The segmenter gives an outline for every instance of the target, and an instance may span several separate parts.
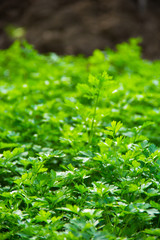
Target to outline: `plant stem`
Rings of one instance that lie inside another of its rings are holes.
[[[94,122],[95,124],[95,120],[97,109],[98,102],[99,98],[100,90],[99,88],[98,91],[95,101],[94,108],[93,116],[91,124],[91,130],[89,140],[89,145],[92,145],[93,138],[94,136],[94,130],[95,126]]]

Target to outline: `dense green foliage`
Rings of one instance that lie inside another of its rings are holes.
[[[7,50],[0,51],[0,185],[0,239],[25,240],[31,239],[36,240],[91,239],[95,240],[112,239],[152,240],[160,238],[160,152],[158,147],[160,143],[160,61],[152,62],[141,59],[141,52],[136,39],[131,39],[129,43],[124,43],[118,46],[116,52],[109,50],[102,52],[96,49],[90,58],[70,56],[60,57],[53,53],[48,56],[39,55],[29,44],[16,42]]]

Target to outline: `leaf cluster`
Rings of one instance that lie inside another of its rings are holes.
[[[104,51],[95,50],[92,56],[86,58],[82,56],[68,56],[60,57],[53,53],[46,56],[39,54],[27,43],[15,42],[9,49],[0,51],[0,187],[0,239],[19,240],[62,239],[86,239],[101,240],[105,239],[134,240],[152,240],[159,239],[160,233],[160,153],[159,149],[160,139],[160,98],[159,91],[160,61],[151,62],[141,59],[141,52],[136,39],[131,39],[129,43],[120,44],[115,52],[108,49]]]

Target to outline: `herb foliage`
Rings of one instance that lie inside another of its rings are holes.
[[[22,240],[59,239],[91,239],[96,240],[111,239],[152,240],[160,238],[160,152],[158,147],[160,143],[160,61],[150,62],[141,58],[141,50],[136,39],[131,39],[129,43],[124,43],[117,46],[117,51],[105,50],[104,52],[97,50],[88,58],[81,56],[57,56],[54,52],[47,56],[39,54],[27,43],[15,42],[9,49],[0,51],[0,189],[0,239]]]

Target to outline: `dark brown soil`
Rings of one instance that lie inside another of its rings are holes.
[[[132,37],[142,36],[143,40],[143,55],[145,58],[154,59],[160,58],[160,0],[146,0],[147,5],[143,8],[140,4],[140,0],[24,0],[0,0],[0,48],[6,48],[11,44],[12,40],[7,34],[5,30],[6,27],[11,24],[17,27],[24,27],[26,31],[26,38],[28,42],[32,44],[41,52],[49,52],[53,51],[59,54],[77,54],[82,53],[89,56],[95,48],[103,49],[107,47],[114,48],[116,44],[127,40]]]

